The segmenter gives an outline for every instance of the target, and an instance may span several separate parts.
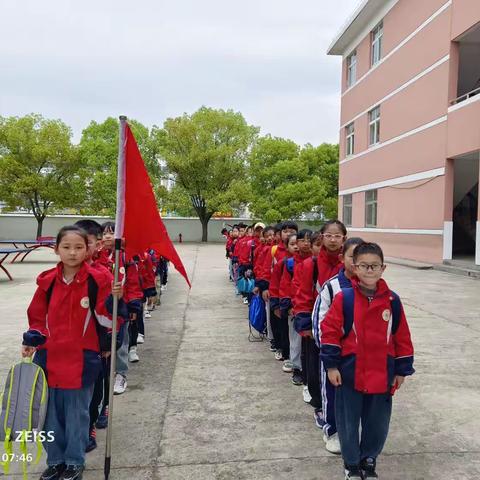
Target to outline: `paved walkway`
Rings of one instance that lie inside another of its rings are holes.
[[[341,479],[341,459],[326,452],[318,429],[314,426],[312,408],[302,402],[301,389],[292,385],[264,343],[249,343],[246,311],[228,281],[222,245],[184,245],[179,250],[192,280],[193,288],[189,293],[180,275],[173,273],[161,308],[147,322],[147,341],[140,351],[141,361],[130,369],[128,393],[115,398],[115,421],[112,480],[243,479]],[[392,480],[471,480],[480,476],[480,358],[480,282],[435,271],[420,271],[389,265],[385,277],[403,299],[410,322],[416,349],[416,374],[396,396],[390,437],[378,467],[382,478]],[[13,265],[14,282],[0,281],[0,381],[3,386],[9,364],[17,358],[21,333],[26,326],[25,310],[33,292],[35,274],[49,267],[45,262],[55,260],[50,252],[35,252],[30,263]],[[104,432],[99,432],[99,449],[88,455],[88,469],[84,476],[86,480],[103,479]]]

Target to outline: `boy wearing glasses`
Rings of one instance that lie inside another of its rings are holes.
[[[351,289],[347,289],[336,295],[332,305],[321,325],[321,359],[327,371],[330,382],[336,387],[335,416],[345,468],[345,479],[359,479],[378,478],[376,471],[376,458],[381,452],[387,438],[391,414],[393,393],[403,384],[405,377],[414,373],[413,362],[413,347],[407,322],[400,300],[388,287],[382,276],[385,269],[383,252],[377,244],[364,242],[358,245],[353,252],[353,259],[357,280],[353,279]]]

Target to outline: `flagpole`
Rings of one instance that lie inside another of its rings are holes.
[[[124,201],[124,195],[125,155],[125,138],[126,116],[120,116],[119,135],[118,169],[117,178],[117,201],[116,216],[115,239],[115,254],[114,277],[114,284],[118,283],[119,279],[119,268],[121,245],[123,233]],[[116,350],[117,334],[118,312],[118,297],[113,296],[112,329],[110,365],[109,398],[109,409],[107,433],[105,456],[104,469],[105,480],[109,479],[111,464],[111,452],[112,440],[114,385],[116,372]]]

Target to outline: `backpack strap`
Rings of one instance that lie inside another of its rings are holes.
[[[313,275],[312,277],[314,289],[316,288],[316,286],[318,279],[319,272],[318,269],[317,257],[313,256],[312,258],[313,266]],[[331,296],[331,300],[333,298],[332,294]]]
[[[334,296],[333,288],[331,282],[329,281],[327,281],[325,285],[326,286],[329,293],[330,301],[330,305],[332,304]]]
[[[95,310],[97,301],[98,293],[98,285],[95,280],[90,274],[88,277],[88,294],[90,311],[91,311],[93,317],[96,318],[95,315]]]
[[[343,327],[344,333],[342,339],[346,339],[350,333],[353,327],[354,319],[354,292],[353,288],[349,288],[342,290],[343,296],[343,309],[344,323]]]
[[[394,298],[391,300],[392,318],[392,335],[395,335],[397,332],[400,324],[401,314],[401,302],[399,297],[395,292],[391,291],[391,296]]]
[[[342,338],[343,339],[347,338],[353,328],[354,318],[354,292],[353,288],[347,288],[342,290],[343,294],[343,304],[344,326],[344,334]],[[400,325],[401,313],[401,302],[399,296],[394,292],[390,292],[392,297],[393,297],[390,303],[392,311],[392,335],[396,334]]]
[[[53,291],[54,286],[55,282],[55,278],[54,278],[51,283],[46,293],[47,308],[50,302]]]

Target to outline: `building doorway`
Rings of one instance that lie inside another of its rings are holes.
[[[452,252],[454,260],[461,260],[475,263],[477,228],[478,202],[479,178],[479,164],[480,152],[476,152],[456,158],[454,162],[454,180],[453,223],[453,239]]]

